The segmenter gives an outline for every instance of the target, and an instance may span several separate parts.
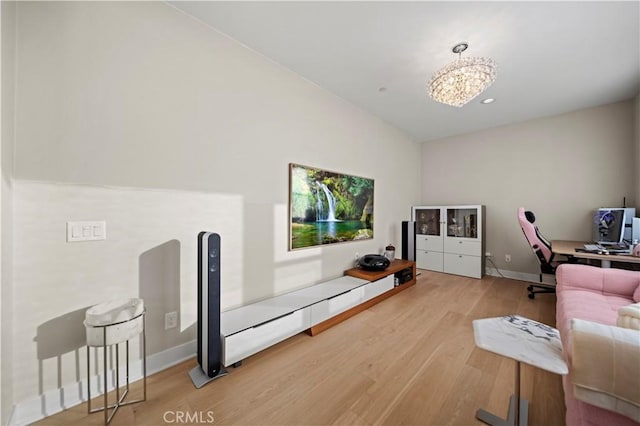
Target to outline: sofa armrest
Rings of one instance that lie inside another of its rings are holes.
[[[616,295],[631,299],[633,298],[634,291],[640,286],[640,272],[613,268],[601,268],[587,265],[573,264],[562,264],[557,269],[556,276],[558,291],[576,289],[583,290],[587,290],[608,295]]]
[[[574,394],[576,398],[593,405],[620,413],[640,423],[640,331],[601,324],[585,320],[573,319],[571,324],[572,330],[572,354],[571,377],[574,387]]]

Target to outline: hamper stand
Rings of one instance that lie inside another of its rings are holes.
[[[142,299],[125,299],[106,302],[89,308],[86,313],[84,323],[86,328],[87,342],[87,390],[88,410],[89,414],[104,411],[104,424],[107,425],[113,418],[119,407],[145,401],[146,397],[146,346],[145,323],[145,311]],[[143,395],[140,399],[129,401],[124,401],[129,391],[129,340],[141,334],[142,342]],[[104,405],[99,408],[91,409],[91,388],[90,347],[103,348],[103,389]],[[108,371],[107,361],[108,355],[107,348],[115,344],[115,384],[116,398],[114,403],[110,405],[108,399],[107,375]],[[121,395],[119,379],[119,345],[125,341],[126,351],[126,386]]]

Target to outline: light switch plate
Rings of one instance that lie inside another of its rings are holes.
[[[106,221],[76,221],[74,222],[67,222],[67,242],[76,242],[89,241],[106,240]]]

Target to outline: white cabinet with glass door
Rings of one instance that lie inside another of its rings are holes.
[[[416,250],[416,266],[417,268],[443,272],[443,238],[444,220],[441,207],[422,206],[420,207],[414,207],[412,212],[413,220],[416,224],[416,240],[415,244]]]
[[[477,278],[481,278],[484,273],[484,206],[480,205],[462,205],[460,206],[413,206],[412,211],[412,218],[416,225],[416,264],[417,268],[449,273]]]

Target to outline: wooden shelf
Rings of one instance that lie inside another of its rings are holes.
[[[352,268],[344,272],[345,275],[363,279],[370,281],[374,281],[378,280],[407,268],[412,268],[413,276],[413,280],[403,284],[400,286],[415,284],[416,278],[416,266],[415,262],[407,260],[394,259],[389,267],[382,271],[369,271],[359,268]]]
[[[394,259],[388,268],[382,271],[367,271],[360,268],[353,268],[344,272],[345,275],[363,279],[372,282],[386,277],[407,268],[412,268],[413,278],[408,282],[401,284],[386,292],[378,296],[352,308],[310,328],[307,332],[309,335],[313,336],[357,314],[411,286],[416,283],[416,266],[415,262],[406,260]]]

